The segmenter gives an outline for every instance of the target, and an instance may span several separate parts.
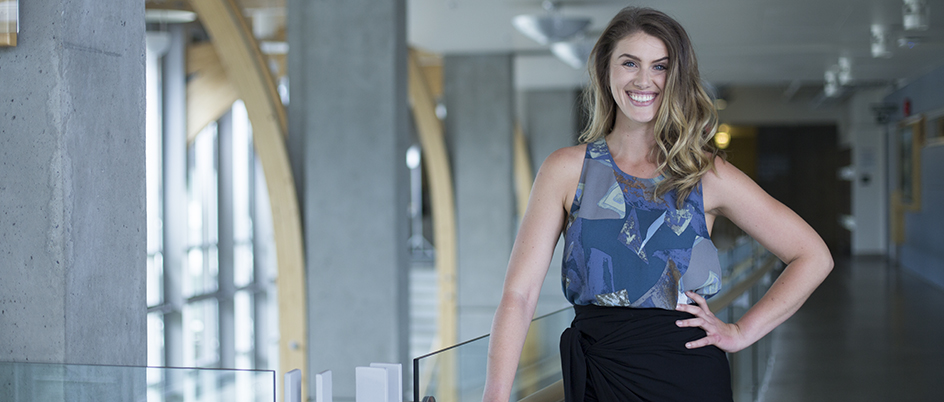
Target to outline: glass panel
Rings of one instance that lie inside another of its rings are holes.
[[[234,250],[234,281],[237,288],[245,287],[253,281],[253,251],[251,243],[237,243]]]
[[[188,251],[186,267],[186,278],[183,282],[183,291],[182,293],[184,297],[190,297],[201,292],[203,288],[203,273],[205,256],[203,250],[199,248],[193,248]]]
[[[236,367],[241,368],[246,368],[253,367],[252,357],[253,351],[254,325],[252,304],[254,300],[250,291],[240,291],[235,293],[234,298],[234,321],[235,331],[234,335]]]
[[[207,246],[207,264],[204,268],[205,272],[204,276],[203,289],[205,293],[211,293],[217,290],[219,285],[218,279],[219,265],[219,251],[216,242]]]
[[[420,401],[427,396],[433,396],[440,401],[481,401],[484,385],[487,359],[488,335],[461,344],[414,359],[414,400]],[[574,317],[573,308],[568,307],[532,320],[519,364],[512,392],[512,400],[517,400],[562,379],[559,350],[559,336],[570,324]]]
[[[163,257],[161,253],[158,253],[153,255],[149,255],[147,259],[147,274],[146,290],[147,307],[156,306],[162,303],[163,299]]]
[[[250,137],[250,130],[247,112],[242,101],[236,101],[232,108],[233,136],[233,184],[234,236],[237,243],[251,240],[252,226],[250,208],[251,201],[250,194],[252,158],[251,151],[253,146]]]
[[[724,250],[719,250],[719,258],[723,273],[723,278],[725,282],[733,279],[732,275],[736,276],[742,274],[744,270],[734,272],[743,262],[750,261],[754,251],[754,242],[750,237],[742,236],[737,239],[732,247]]]
[[[22,402],[68,401],[72,402],[127,401],[161,402],[166,401],[201,402],[275,402],[275,371],[237,370],[79,365],[28,363],[0,363],[0,394],[7,400]]]
[[[189,203],[188,218],[189,224],[188,241],[190,246],[198,246],[217,242],[217,183],[216,143],[217,127],[216,123],[211,123],[199,133],[188,150],[188,191]]]
[[[211,293],[217,289],[217,259],[215,246],[217,241],[217,208],[216,138],[217,130],[216,123],[211,123],[199,133],[188,150],[188,245],[187,274],[184,281],[183,296],[190,297],[206,293]]]
[[[164,340],[163,335],[164,331],[163,320],[163,315],[160,313],[148,313],[147,318],[148,350],[147,365],[160,366],[164,365]]]
[[[187,345],[184,355],[184,366],[209,367],[218,366],[219,357],[219,344],[217,331],[218,327],[218,304],[216,299],[207,299],[185,305],[183,309],[183,345]]]

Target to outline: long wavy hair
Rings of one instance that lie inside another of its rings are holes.
[[[618,109],[610,89],[609,72],[612,54],[617,42],[640,31],[662,41],[668,53],[668,72],[665,87],[662,91],[663,100],[656,116],[654,129],[656,146],[654,150],[658,172],[665,178],[655,187],[655,196],[660,198],[674,188],[677,192],[677,207],[681,207],[688,196],[697,186],[702,176],[714,168],[714,158],[721,153],[711,141],[718,127],[718,116],[711,98],[702,86],[695,53],[688,34],[678,22],[662,12],[648,8],[626,7],[613,18],[593,48],[588,63],[590,83],[586,90],[584,101],[589,113],[590,121],[580,136],[580,142],[589,143],[604,137],[613,130]]]

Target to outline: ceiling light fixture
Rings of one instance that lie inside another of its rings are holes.
[[[891,58],[891,53],[888,49],[888,39],[885,27],[879,24],[873,24],[871,27],[871,53],[874,58]]]
[[[554,55],[565,63],[575,69],[581,69],[585,67],[595,42],[588,39],[579,39],[574,41],[562,42],[558,42],[551,45],[551,50]]]
[[[824,92],[825,96],[831,98],[838,97],[839,93],[840,87],[838,80],[838,73],[833,69],[828,69],[824,74],[824,78],[825,82],[824,87]]]
[[[929,25],[929,18],[930,16],[929,7],[926,0],[904,0],[902,9],[904,29],[909,31],[914,30],[927,30]]]
[[[731,142],[732,137],[730,133],[730,127],[725,124],[721,124],[718,129],[714,136],[714,141],[716,146],[721,149],[725,149],[729,147]]]
[[[852,80],[851,67],[851,60],[848,56],[839,57],[837,66],[837,80],[839,85],[844,86],[850,85]]]
[[[545,1],[541,4],[547,12],[543,15],[524,14],[514,17],[512,21],[513,26],[520,32],[531,39],[543,45],[570,40],[577,37],[585,31],[591,22],[591,18],[579,17],[569,17],[561,15],[553,2]]]
[[[198,16],[194,12],[185,10],[163,9],[147,9],[145,12],[145,22],[163,24],[186,23],[192,22],[196,20]]]

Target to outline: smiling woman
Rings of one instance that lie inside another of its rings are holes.
[[[616,125],[620,126],[637,124],[644,125],[655,119],[662,100],[660,93],[665,85],[668,56],[663,42],[652,36],[640,32],[627,37],[618,42],[611,58],[609,79],[611,92],[621,113],[616,115]]]
[[[524,340],[556,243],[563,234],[564,248],[561,278],[565,296],[574,306],[576,319],[561,335],[561,360],[566,401],[732,401],[730,371],[725,353],[747,348],[793,314],[830,271],[833,263],[824,242],[805,222],[718,155],[711,139],[718,127],[714,105],[702,87],[691,39],[678,22],[661,12],[646,8],[626,7],[613,18],[594,47],[589,62],[590,83],[586,95],[591,121],[580,137],[583,144],[561,149],[548,156],[537,175],[508,265],[501,301],[494,318],[490,340],[484,401],[507,401]],[[736,323],[724,323],[713,315],[705,301],[722,290],[719,257],[711,238],[712,225],[719,215],[729,219],[789,265],[767,294]]]

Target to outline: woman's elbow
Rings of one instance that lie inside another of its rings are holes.
[[[813,264],[822,274],[823,279],[831,272],[834,267],[835,263],[829,248],[824,243],[818,249],[816,253],[812,256]]]

